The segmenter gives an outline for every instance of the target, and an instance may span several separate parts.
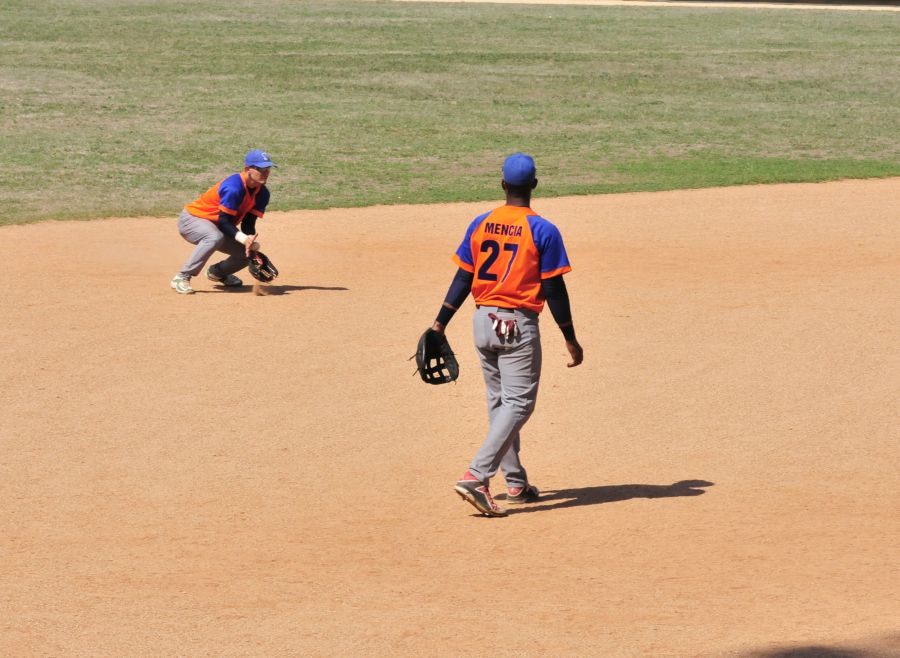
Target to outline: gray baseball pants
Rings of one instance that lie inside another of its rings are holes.
[[[228,254],[228,258],[215,264],[216,273],[223,278],[240,270],[247,266],[248,260],[245,254],[245,247],[237,241],[223,234],[214,222],[191,215],[183,209],[178,218],[178,229],[181,236],[188,242],[196,246],[178,274],[182,276],[198,276],[206,263],[214,252],[218,251]]]
[[[519,458],[520,444],[520,431],[534,410],[542,364],[542,353],[537,313],[529,310],[512,310],[480,305],[475,311],[473,322],[475,345],[480,358],[486,389],[488,413],[490,425],[486,438],[470,465],[469,471],[483,482],[487,482],[501,469],[508,487],[525,486],[528,482],[527,473]],[[488,313],[492,313],[503,319],[515,318],[521,335],[511,339],[499,337],[493,328]]]

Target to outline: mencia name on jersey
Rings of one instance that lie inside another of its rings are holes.
[[[521,237],[522,233],[522,226],[513,226],[491,222],[487,222],[485,225],[484,232],[490,234],[514,237]]]

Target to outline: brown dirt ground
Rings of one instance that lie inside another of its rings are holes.
[[[177,235],[174,217],[48,223],[0,228],[10,280],[2,290],[2,453],[0,457],[0,654],[12,656],[900,656],[900,468],[900,272],[899,179],[534,200],[534,206],[563,230],[575,269],[567,278],[586,362],[567,370],[564,344],[548,313],[544,317],[545,371],[537,411],[523,433],[523,456],[545,499],[499,520],[479,517],[451,491],[486,430],[483,387],[471,341],[469,300],[447,332],[459,352],[463,374],[455,385],[431,387],[418,381],[408,360],[420,332],[430,324],[455,269],[449,258],[470,218],[494,203],[269,213],[260,239],[283,273],[268,296],[219,290],[200,278],[196,296],[178,296],[167,283],[190,249]]]

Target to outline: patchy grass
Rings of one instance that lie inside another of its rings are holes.
[[[900,175],[900,16],[890,12],[807,12],[694,8],[538,6],[510,6],[331,1],[327,3],[275,1],[257,5],[221,1],[6,0],[0,10],[0,161],[6,175],[0,190],[0,224],[39,219],[148,214],[170,215],[219,177],[238,169],[243,152],[258,145],[270,151],[281,166],[272,177],[273,210],[496,198],[501,157],[515,150],[527,150],[537,157],[543,195],[700,187],[715,185]]]

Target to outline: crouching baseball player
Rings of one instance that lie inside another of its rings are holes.
[[[538,501],[540,491],[531,484],[520,458],[520,431],[534,410],[541,372],[542,356],[538,319],[545,301],[562,332],[572,367],[583,363],[583,351],[575,336],[568,294],[563,277],[571,268],[560,232],[555,226],[530,208],[531,196],[537,185],[535,162],[528,154],[516,153],[504,160],[502,185],[506,198],[506,204],[473,220],[453,258],[459,267],[431,330],[441,333],[471,291],[476,305],[473,322],[474,339],[486,385],[489,431],[481,447],[455,486],[455,491],[484,515],[503,516],[507,513],[495,503],[489,489],[489,482],[499,469],[503,471],[507,487],[507,502],[524,503]]]
[[[243,282],[234,274],[247,266],[252,251],[259,251],[259,246],[256,220],[262,218],[270,199],[270,193],[266,185],[271,169],[277,166],[263,150],[252,150],[245,155],[243,171],[228,176],[211,187],[183,209],[178,220],[178,232],[188,242],[196,246],[180,270],[171,280],[171,287],[180,294],[192,294],[191,278],[198,275],[214,252],[218,251],[227,254],[227,258],[209,267],[206,271],[207,279],[228,288],[241,287]]]

